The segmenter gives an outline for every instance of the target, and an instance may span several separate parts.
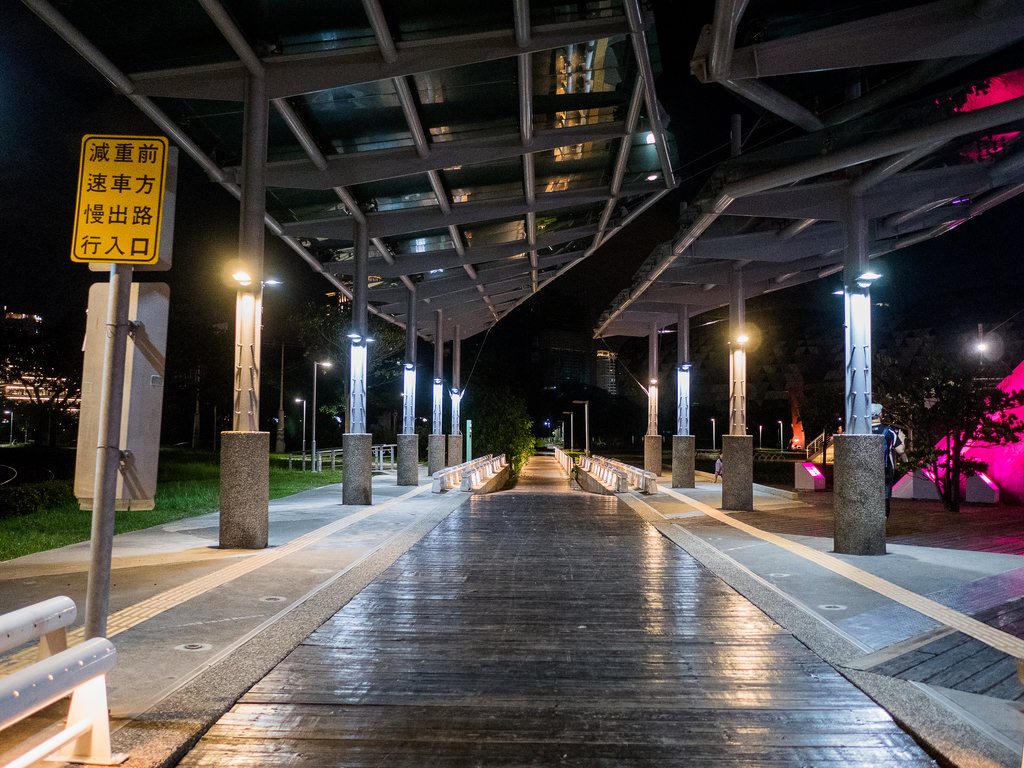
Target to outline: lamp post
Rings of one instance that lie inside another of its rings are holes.
[[[783,450],[783,425],[782,420],[778,421],[779,431],[779,438],[780,452],[784,451]]]
[[[759,425],[759,449],[763,449],[763,425]]]
[[[574,450],[574,411],[564,411],[563,414],[570,416],[570,453]]]
[[[584,452],[586,456],[590,456],[589,441],[589,400],[574,400],[573,404],[583,404],[585,409],[585,448]]]
[[[715,450],[716,448],[716,443],[715,422],[715,418],[712,417],[710,420],[711,424],[712,438],[712,449]]]
[[[304,459],[306,443],[305,442],[306,431],[305,427],[306,415],[306,400],[303,398],[295,398],[296,403],[302,402],[301,432],[302,433],[301,444],[301,451],[303,458],[303,466],[304,464]]]
[[[9,410],[5,410],[3,413],[8,417],[9,421],[10,428],[9,437],[9,445],[13,445],[13,411]]]
[[[317,377],[318,367],[329,368],[333,365],[328,361],[314,361],[314,371],[312,397],[312,413],[311,436],[312,471],[316,472],[320,471],[317,449],[316,437],[317,393]]]

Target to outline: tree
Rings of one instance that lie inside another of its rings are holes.
[[[321,381],[322,394],[317,411],[338,418],[340,413],[345,413],[347,420],[347,390],[349,378],[350,341],[347,335],[352,328],[351,305],[346,304],[309,302],[287,320],[294,340],[298,342],[309,360],[331,360],[334,375]],[[401,371],[398,358],[405,345],[405,330],[370,314],[368,325],[369,332],[374,341],[370,346],[368,358],[367,387],[379,388],[399,375]]]
[[[535,439],[532,430],[532,421],[529,417],[525,400],[520,394],[507,385],[488,386],[482,383],[475,383],[467,391],[464,413],[472,416],[474,453],[481,455],[492,454],[496,456],[504,453],[510,465],[513,477],[517,476],[525,462],[533,454]]]
[[[1011,410],[1024,405],[1024,390],[1009,392],[1001,390],[989,380],[976,379],[970,372],[933,355],[922,372],[912,373],[898,366],[887,366],[879,379],[881,401],[889,420],[906,426],[910,433],[910,446],[907,455],[911,468],[924,468],[934,480],[945,507],[951,511],[959,511],[961,500],[961,482],[987,469],[985,461],[963,455],[968,446],[997,447],[1024,440],[1024,425]]]

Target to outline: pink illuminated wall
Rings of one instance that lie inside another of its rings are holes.
[[[1002,447],[974,447],[970,446],[964,451],[965,455],[980,459],[988,464],[989,468],[985,474],[1000,488],[1002,501],[1014,504],[1024,504],[1024,441]],[[1024,389],[1024,361],[1011,374],[998,385],[1000,389],[1006,392]],[[1024,406],[1010,411],[1024,421]]]

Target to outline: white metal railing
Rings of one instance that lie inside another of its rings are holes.
[[[627,487],[635,488],[646,494],[657,493],[658,489],[657,484],[658,476],[654,473],[624,463],[620,461],[599,456],[590,457],[597,466],[604,466],[614,472],[620,473],[625,479]]]
[[[628,492],[628,481],[624,472],[597,456],[580,456],[579,461],[579,466],[607,488],[615,492]]]
[[[556,460],[564,471],[571,476],[573,466],[575,462],[572,457],[559,447],[555,446],[554,449]]]
[[[3,768],[25,768],[56,754],[60,761],[107,764],[115,764],[119,760],[111,755],[105,674],[113,668],[116,658],[115,647],[106,638],[92,638],[70,648],[66,647],[66,627],[75,619],[77,612],[73,601],[66,597],[56,597],[0,616],[0,653],[29,641],[39,638],[39,659],[34,663],[0,679],[0,730],[19,722],[60,699],[70,696],[71,700],[64,728],[41,743],[11,759]]]
[[[460,491],[471,491],[475,488],[479,487],[488,480],[507,466],[507,462],[505,458],[505,453],[482,463],[468,471],[463,471],[460,486]]]
[[[305,452],[298,454],[288,453],[288,469],[293,470],[293,461],[299,461],[301,471],[306,471],[307,460],[312,471],[322,471],[325,463],[329,463],[332,471],[337,470],[337,460],[343,456],[343,448],[330,448],[316,451],[316,457]],[[393,472],[396,468],[396,454],[397,444],[381,444],[371,446],[371,460],[373,469],[380,471],[385,470],[385,460],[387,460],[389,468]],[[315,468],[313,464],[314,457],[316,462]]]
[[[473,475],[473,473],[489,465],[495,458],[489,453],[488,455],[457,465],[439,470],[433,474],[432,493],[438,493],[462,486],[464,477]],[[505,465],[505,458],[503,453],[498,459],[501,463],[498,470]]]
[[[827,432],[824,432],[809,443],[806,448],[806,460],[813,461],[820,453],[821,457],[821,463],[825,463],[827,458],[827,452],[833,441],[833,435]]]

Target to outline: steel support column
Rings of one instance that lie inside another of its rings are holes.
[[[403,434],[413,434],[415,430],[416,361],[417,333],[417,302],[415,289],[410,289],[408,294],[406,320],[406,342],[403,390]]]
[[[677,352],[676,356],[677,404],[676,434],[672,437],[672,486],[676,488],[695,488],[695,437],[691,434],[690,419],[690,393],[691,365],[689,361],[689,307],[684,305],[679,308],[677,324]]]
[[[452,358],[451,417],[451,431],[447,440],[447,465],[451,466],[463,463],[464,441],[461,431],[461,401],[462,397],[461,382],[461,338],[460,327],[457,323],[453,329]]]
[[[232,431],[222,433],[219,542],[221,547],[254,549],[267,547],[269,525],[269,433],[259,431],[260,362],[265,203],[265,171],[267,151],[269,106],[262,67],[254,65],[245,77],[239,231],[239,256],[235,274],[240,285],[236,298]]]
[[[372,436],[366,431],[368,346],[371,341],[368,337],[368,304],[367,300],[368,282],[369,235],[366,222],[357,222],[355,232],[353,287],[350,358],[350,388],[349,392],[350,432],[343,435],[343,478],[342,495],[344,504],[359,505],[372,505]]]
[[[746,435],[746,401],[747,371],[746,348],[747,337],[745,331],[745,301],[744,297],[742,271],[737,268],[730,273],[730,313],[729,334],[730,356],[729,435]]]
[[[662,467],[662,458],[661,437],[658,431],[658,326],[656,322],[651,322],[649,334],[648,409],[648,421],[647,432],[644,439],[644,469],[660,475]]]
[[[428,439],[428,473],[432,475],[445,467],[446,444],[443,429],[443,316],[442,309],[437,309],[435,315],[436,321],[434,337],[434,369],[432,389],[432,429]]]

